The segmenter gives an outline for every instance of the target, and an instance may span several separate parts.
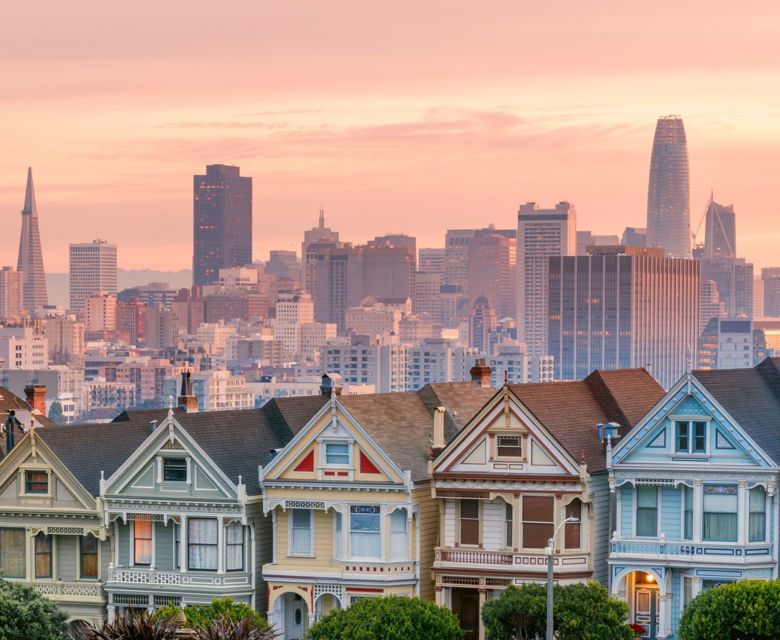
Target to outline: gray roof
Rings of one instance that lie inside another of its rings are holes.
[[[780,433],[777,422],[780,411],[780,358],[767,358],[754,368],[694,371],[692,374],[724,409],[738,424],[776,463],[780,465]]]

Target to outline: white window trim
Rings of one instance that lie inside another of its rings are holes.
[[[288,557],[306,557],[313,558],[314,556],[315,533],[314,520],[314,509],[291,509],[287,511],[288,521]],[[308,553],[297,553],[293,552],[293,511],[308,511],[309,515],[310,539],[310,547]]]
[[[364,505],[352,504],[347,506],[347,519],[346,528],[342,518],[342,530],[346,529],[348,548],[348,556],[351,562],[354,560],[368,562],[382,562],[386,560],[386,546],[388,542],[387,530],[388,526],[386,522],[388,515],[385,505],[377,504]],[[379,506],[380,542],[380,555],[376,557],[355,556],[352,551],[351,536],[352,532],[351,527],[351,506]]]
[[[350,470],[354,469],[354,441],[342,438],[326,438],[319,441],[320,463],[319,466],[324,469],[345,470]],[[347,464],[329,464],[327,461],[327,445],[334,444],[347,445],[348,454],[349,460]]]
[[[682,415],[672,415],[668,417],[671,422],[672,438],[672,447],[671,451],[673,456],[683,456],[693,458],[709,458],[712,454],[712,438],[711,427],[712,417],[708,416],[703,416],[684,414]],[[705,452],[693,452],[693,422],[704,422],[706,425],[706,443]],[[678,451],[677,444],[678,440],[677,427],[677,422],[688,422],[688,451]]]
[[[637,520],[638,498],[638,485],[634,485],[633,489],[632,508],[632,537],[643,540],[660,540],[662,531],[662,491],[663,487],[658,485],[640,485],[643,486],[652,486],[656,488],[657,492],[657,511],[656,536],[639,536],[637,533]]]
[[[26,464],[19,467],[19,482],[18,493],[19,497],[36,498],[53,498],[53,478],[52,469],[46,465]],[[47,480],[48,484],[46,493],[39,493],[37,492],[27,493],[26,488],[26,474],[28,471],[39,472],[45,471],[47,474]]]
[[[129,524],[129,552],[128,563],[130,567],[135,567],[135,547],[134,549],[135,538],[134,529],[135,521],[131,521]],[[156,560],[155,554],[156,550],[156,525],[155,521],[152,521],[151,534],[152,532],[151,545],[151,563],[148,565],[136,565],[142,568],[147,568],[154,571]]]

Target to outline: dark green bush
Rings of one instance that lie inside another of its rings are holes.
[[[780,637],[780,580],[772,581],[742,581],[713,588],[700,593],[686,608],[681,619],[679,634],[680,640],[772,640]]]
[[[68,616],[52,602],[42,596],[32,588],[21,583],[7,581],[0,579],[0,637],[4,640],[63,640],[69,637],[66,622]]]
[[[397,597],[389,597],[360,599],[348,608],[335,610],[313,625],[306,636],[306,640],[462,640],[463,634],[456,618],[448,609],[438,607],[435,603],[417,598]]]

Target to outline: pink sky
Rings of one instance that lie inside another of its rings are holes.
[[[15,264],[26,167],[33,165],[47,271],[67,270],[67,244],[103,237],[119,244],[120,267],[174,269],[191,267],[191,177],[209,163],[237,164],[254,179],[255,257],[265,259],[270,248],[299,248],[303,230],[315,224],[319,203],[325,203],[328,224],[356,243],[388,231],[417,235],[419,246],[442,246],[445,228],[484,225],[515,226],[517,205],[530,199],[546,206],[565,198],[576,204],[579,228],[618,235],[625,226],[644,226],[650,149],[656,116],[673,113],[685,118],[691,166],[691,216],[694,227],[702,216],[711,186],[719,202],[734,203],[738,217],[738,252],[761,266],[779,264],[780,222],[774,204],[780,151],[780,5],[769,2],[463,2],[459,0],[385,3],[354,1],[269,2],[265,0],[107,3],[20,2],[4,7],[0,27],[0,226],[7,250],[1,264]]]

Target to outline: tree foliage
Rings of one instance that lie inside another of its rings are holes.
[[[195,629],[209,627],[213,622],[224,620],[236,623],[245,620],[250,620],[254,627],[261,631],[269,628],[267,620],[247,604],[235,602],[229,597],[215,599],[208,605],[188,605],[183,609],[189,627]],[[161,608],[156,611],[154,616],[155,620],[168,619],[175,619],[181,609],[173,604]]]
[[[679,635],[681,640],[768,640],[776,638],[780,635],[780,580],[772,581],[742,581],[717,587],[704,591],[694,598],[686,608],[681,619]]]
[[[61,425],[65,424],[65,419],[63,413],[63,409],[62,404],[58,401],[54,401],[50,406],[48,418],[56,424]]]
[[[63,612],[52,602],[38,594],[34,589],[21,583],[7,581],[0,579],[0,637],[4,640],[64,640],[69,637],[66,622],[68,616]]]
[[[175,640],[177,626],[174,621],[161,619],[156,621],[145,612],[139,613],[128,611],[122,615],[118,616],[114,622],[105,624],[99,628],[84,626],[79,630],[77,637],[81,640]]]
[[[591,582],[587,584],[576,584],[554,587],[553,624],[558,640],[633,640],[635,635],[626,623],[628,608],[624,602],[610,597],[606,589],[597,583]],[[505,590],[499,598],[485,603],[482,610],[482,616],[488,640],[532,640],[537,637],[544,637],[546,629],[546,587],[538,584],[529,584],[518,587],[511,586]]]
[[[362,598],[346,609],[336,609],[313,625],[306,636],[307,640],[460,640],[464,637],[456,617],[447,609],[439,607],[434,603],[415,598],[389,596],[378,598]]]

